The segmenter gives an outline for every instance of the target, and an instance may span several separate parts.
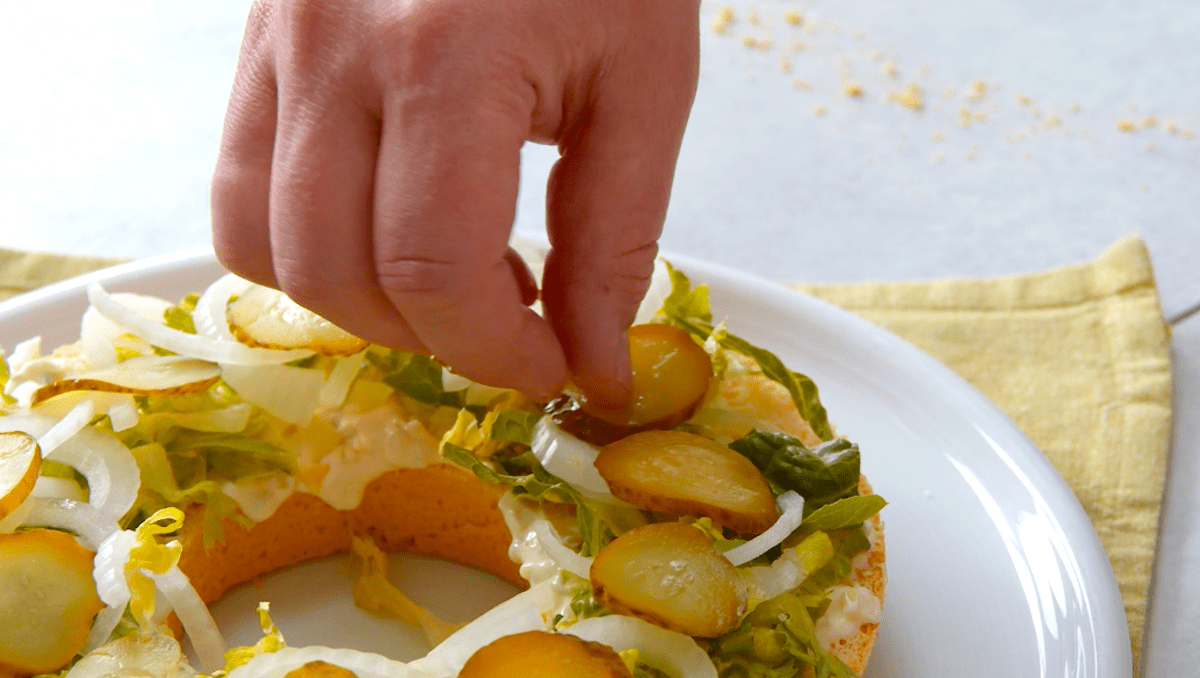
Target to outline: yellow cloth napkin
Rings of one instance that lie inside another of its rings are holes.
[[[1171,428],[1171,373],[1168,328],[1163,318],[1147,250],[1138,236],[1128,236],[1115,243],[1096,260],[1041,273],[992,279],[968,279],[892,283],[798,284],[793,287],[836,304],[895,333],[935,357],[965,378],[1007,413],[1059,470],[1086,510],[1111,561],[1124,602],[1137,674]]]
[[[971,279],[921,282],[796,285],[792,286],[837,304],[907,339],[958,372],[1002,408],[1058,468],[1087,511],[1111,560],[1123,596],[1137,670],[1159,514],[1171,422],[1171,374],[1169,358],[1169,332],[1163,319],[1148,254],[1141,239],[1129,235],[1091,262],[1042,273],[985,280]],[[0,298],[123,261],[0,249]]]
[[[87,257],[16,250],[0,247],[0,301],[4,300],[46,285],[89,272],[129,261],[121,258]]]

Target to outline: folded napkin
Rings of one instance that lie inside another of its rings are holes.
[[[891,283],[797,284],[792,287],[834,303],[908,340],[959,373],[1007,413],[1059,470],[1086,510],[1110,559],[1124,602],[1137,674],[1171,430],[1171,378],[1169,330],[1163,318],[1147,250],[1141,238],[1131,235],[1119,240],[1094,261],[1039,273],[991,279],[965,279]]]
[[[796,285],[792,286],[838,305],[900,335],[954,369],[1003,409],[1058,468],[1085,508],[1109,556],[1123,596],[1137,670],[1156,537],[1171,422],[1171,377],[1168,329],[1163,319],[1148,254],[1140,238],[1131,235],[1115,243],[1095,261],[1040,273],[985,280],[971,279],[921,282]],[[0,299],[122,261],[0,249]]]

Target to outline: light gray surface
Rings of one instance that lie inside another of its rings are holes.
[[[1200,93],[1194,36],[1200,33],[1200,5],[1162,0],[1013,0],[1009,2],[770,0],[704,3],[702,76],[662,247],[777,279],[826,281],[1008,274],[1088,260],[1125,232],[1139,231],[1150,247],[1168,318],[1200,303],[1200,138]],[[0,58],[7,64],[0,116],[0,192],[3,244],[14,247],[139,257],[208,245],[207,187],[248,0],[124,0],[116,5],[73,0],[51,3],[0,0]],[[1200,645],[1193,640],[1200,600],[1200,502],[1194,489],[1200,480],[1200,316],[1178,325],[1174,341],[1177,416],[1147,659],[1148,677],[1186,675],[1200,664]],[[543,227],[541,189],[555,151],[531,146],[526,152],[516,229],[533,234]],[[913,82],[923,91],[924,107],[916,112],[886,98]],[[728,3],[738,18],[721,36],[709,21]],[[986,117],[962,128],[958,111],[963,106]],[[986,99],[968,101],[973,81],[984,80]],[[794,29],[783,18],[791,9],[803,13],[804,25]],[[773,41],[767,50],[744,46],[746,36]],[[861,98],[844,94],[844,80],[862,85]],[[1136,132],[1118,131],[1121,121],[1133,123]]]

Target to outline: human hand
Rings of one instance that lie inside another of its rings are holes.
[[[560,390],[568,373],[592,400],[614,407],[629,399],[629,363],[625,333],[648,286],[680,145],[698,76],[698,0],[262,0],[251,9],[212,187],[214,247],[227,268],[258,283],[270,285],[355,334],[388,346],[435,354],[467,378],[547,398]],[[546,321],[527,307],[537,296],[536,282],[507,244],[515,212],[521,146],[527,140],[558,144],[560,154],[547,188],[547,224],[551,246],[542,282]]]

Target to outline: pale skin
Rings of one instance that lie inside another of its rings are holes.
[[[568,377],[596,402],[616,407],[628,400],[630,371],[625,334],[649,283],[681,141],[698,76],[698,0],[265,0],[254,4],[248,21],[212,188],[214,245],[221,263],[246,278],[284,290],[290,297],[364,338],[395,348],[434,354],[467,378],[548,398],[560,391]],[[556,144],[561,152],[546,189],[548,235],[552,246],[541,285],[546,320],[529,309],[539,285],[507,245],[515,213],[521,146],[527,141]]]

